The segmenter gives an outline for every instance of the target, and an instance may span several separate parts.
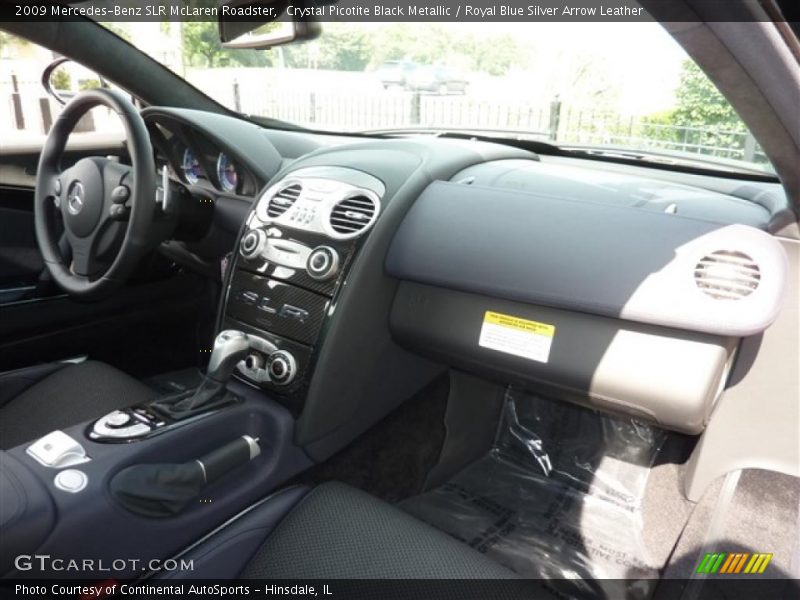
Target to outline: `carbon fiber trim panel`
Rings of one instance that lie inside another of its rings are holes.
[[[313,344],[317,338],[324,320],[329,302],[328,297],[276,280],[238,270],[234,275],[228,297],[227,314],[233,318],[261,329],[306,344]]]

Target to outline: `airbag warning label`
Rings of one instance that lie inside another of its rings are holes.
[[[544,363],[548,362],[550,351],[556,328],[552,325],[494,312],[486,311],[484,317],[479,340],[479,346]]]

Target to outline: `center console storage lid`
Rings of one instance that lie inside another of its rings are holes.
[[[777,241],[761,230],[746,225],[726,225],[669,214],[528,192],[438,181],[427,187],[404,219],[387,254],[386,271],[400,279],[494,297],[638,322],[725,336],[746,336],[761,332],[774,321],[780,308],[787,270],[786,255]]]

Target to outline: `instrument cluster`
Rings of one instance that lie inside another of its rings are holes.
[[[220,191],[232,194],[250,195],[252,192],[245,191],[247,176],[244,170],[233,157],[222,151],[217,152],[216,155],[199,152],[188,146],[184,146],[180,164],[181,170],[180,175],[189,185],[196,185],[203,181],[208,181]],[[213,164],[213,172],[208,172]]]
[[[234,196],[253,197],[265,182],[258,179],[233,152],[212,141],[205,135],[191,127],[173,122],[160,122],[150,121],[148,127],[156,153],[168,163],[173,176],[189,186],[211,190]]]

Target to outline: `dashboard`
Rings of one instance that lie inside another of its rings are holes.
[[[259,342],[237,368],[237,378],[284,404],[297,420],[295,439],[313,457],[322,458],[359,434],[447,367],[461,368],[501,382],[547,390],[557,397],[654,422],[692,435],[702,431],[719,396],[741,338],[763,332],[777,316],[787,276],[786,252],[770,233],[788,206],[780,186],[537,155],[522,149],[471,140],[427,137],[374,139],[267,130],[237,119],[194,111],[154,107],[143,111],[161,164],[196,197],[214,199],[206,233],[194,239],[171,242],[165,251],[184,264],[216,263],[227,256],[217,328],[240,328]]]

